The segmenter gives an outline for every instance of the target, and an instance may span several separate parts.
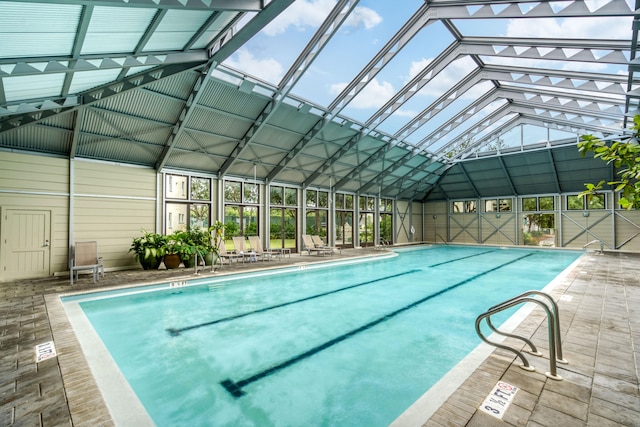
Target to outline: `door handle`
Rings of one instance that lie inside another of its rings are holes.
[[[49,245],[49,241],[47,240],[45,240],[45,242],[43,246],[44,247],[48,247]]]

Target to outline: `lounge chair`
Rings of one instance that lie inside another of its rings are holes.
[[[320,248],[327,249],[331,250],[331,253],[334,253],[336,251],[340,251],[341,253],[341,249],[327,245],[320,237],[319,235],[311,235],[312,242],[314,243],[316,248]]]
[[[221,266],[224,265],[225,258],[230,265],[233,259],[237,260],[243,259],[244,255],[239,254],[235,252],[228,252],[225,245],[224,240],[219,241],[218,253],[218,257],[220,261]]]
[[[249,261],[253,261],[257,260],[257,253],[253,250],[251,251],[247,248],[246,243],[246,239],[242,236],[236,236],[231,238],[234,242],[235,250],[236,254],[242,255],[243,262],[248,259]]]
[[[303,243],[303,251],[307,251],[310,256],[312,252],[324,255],[332,253],[332,250],[327,248],[318,247],[317,248],[310,235],[302,235]]]
[[[93,282],[96,283],[100,272],[104,278],[104,268],[102,258],[98,258],[97,241],[90,241],[88,242],[76,242],[72,252],[73,252],[70,269],[70,282],[73,286],[74,276],[77,282],[79,271],[86,271],[91,270],[93,277]]]
[[[262,257],[263,261],[267,259],[271,259],[277,254],[269,249],[263,249],[259,236],[250,236],[248,237],[251,248],[256,254],[258,257]]]

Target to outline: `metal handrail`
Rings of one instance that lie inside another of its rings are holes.
[[[536,370],[530,364],[522,352],[512,347],[491,341],[484,336],[480,328],[482,320],[485,320],[492,331],[498,334],[508,337],[523,340],[530,348],[529,353],[536,356],[542,356],[531,340],[521,336],[500,331],[496,328],[491,321],[492,315],[523,303],[530,302],[536,303],[542,307],[547,315],[550,355],[549,354],[550,372],[545,373],[550,379],[559,380],[563,378],[557,374],[557,368],[556,363],[569,363],[563,358],[560,334],[560,327],[558,306],[551,296],[543,292],[535,290],[530,290],[492,307],[477,317],[475,325],[478,336],[486,343],[499,348],[515,353],[522,362],[521,368],[531,371]],[[530,296],[540,296],[548,300],[549,305],[543,301]]]
[[[603,253],[604,246],[604,242],[601,240],[597,239],[592,241],[591,241],[586,244],[583,246],[583,250],[586,250],[588,246],[595,243],[599,243],[600,247],[600,253]]]

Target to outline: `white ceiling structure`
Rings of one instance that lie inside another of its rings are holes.
[[[591,159],[580,159],[575,144],[579,134],[593,134],[603,138],[622,137],[629,118],[638,111],[640,96],[636,52],[639,6],[634,0],[551,1],[405,0],[401,1],[295,0],[0,0],[0,150],[119,162],[228,178],[256,177],[263,181],[414,200],[445,199],[582,191],[584,181],[610,178],[611,168]]]

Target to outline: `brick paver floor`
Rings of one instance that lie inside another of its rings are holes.
[[[549,370],[548,358],[527,356],[536,372],[522,370],[512,352],[496,349],[480,365],[434,413],[421,413],[418,405],[412,409],[411,424],[404,424],[401,418],[396,425],[453,426],[563,426],[640,426],[640,399],[638,369],[640,342],[640,255],[588,253],[558,284],[552,293],[560,308],[564,356],[570,363],[557,365],[562,381],[549,380],[544,372]],[[112,422],[74,335],[59,304],[58,294],[70,291],[68,277],[0,283],[0,426],[112,426]],[[92,284],[89,277],[82,277],[72,290],[92,289],[193,278],[193,270],[175,270],[107,272],[97,285]],[[293,255],[280,261],[238,264],[223,269],[223,273],[306,262],[318,262],[358,256],[379,255],[384,251],[366,249],[344,251],[331,257]],[[499,379],[518,388],[518,392],[501,420],[478,409]],[[515,332],[532,338],[543,354],[548,355],[546,320],[542,310],[535,309],[518,327]],[[34,346],[49,341],[55,342],[57,357],[35,363]],[[505,343],[523,348],[520,342],[509,339]]]

